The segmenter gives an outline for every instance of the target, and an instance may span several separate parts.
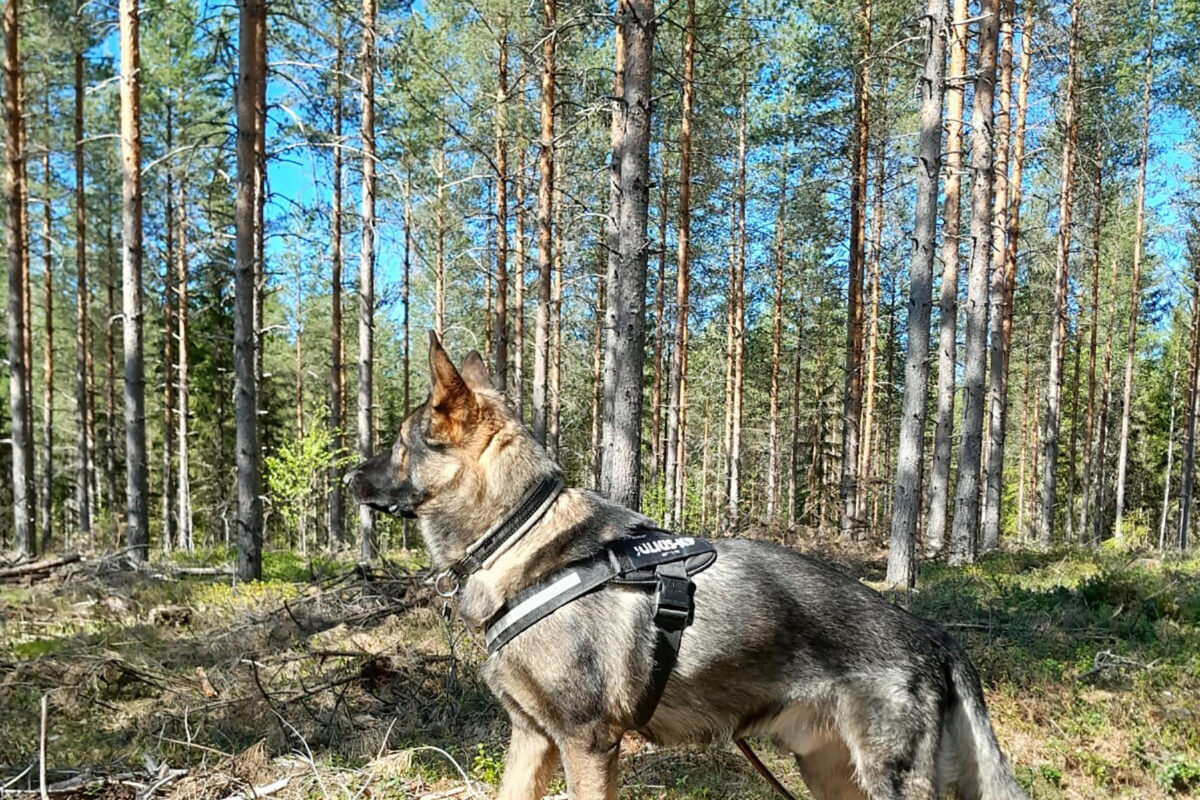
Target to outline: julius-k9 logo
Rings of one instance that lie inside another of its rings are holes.
[[[643,556],[686,548],[694,544],[696,540],[692,537],[675,537],[673,538],[657,538],[648,542],[634,544],[633,551],[635,556]]]

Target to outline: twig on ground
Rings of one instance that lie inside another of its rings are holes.
[[[12,567],[0,569],[0,581],[49,571],[63,566],[81,561],[82,557],[78,554],[71,554],[55,559],[43,560]]]
[[[225,800],[253,800],[253,798],[268,796],[277,792],[286,787],[290,781],[290,776],[281,779],[272,783],[253,787],[247,792],[234,794],[222,799]]]
[[[46,755],[48,708],[47,696],[43,693],[40,703],[40,726],[39,749],[39,789],[42,800],[48,800],[48,796],[46,780]]]

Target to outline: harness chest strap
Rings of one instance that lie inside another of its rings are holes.
[[[655,588],[654,624],[657,632],[651,674],[634,713],[634,722],[639,728],[650,721],[675,664],[684,631],[693,617],[693,585],[689,576],[703,570],[715,560],[716,551],[708,541],[691,537],[676,537],[654,528],[641,528],[632,536],[612,542],[596,556],[575,563],[524,591],[501,607],[486,626],[485,639],[489,654],[495,653],[522,632],[569,603],[609,583]]]

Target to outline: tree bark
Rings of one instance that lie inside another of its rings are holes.
[[[788,161],[787,144],[785,140],[781,162],[781,181],[780,196],[776,222],[776,235],[773,312],[772,319],[772,348],[769,408],[768,462],[766,497],[766,516],[770,519],[776,515],[779,463],[779,398],[784,276],[786,207],[787,201]]]
[[[1178,374],[1178,348],[1174,348],[1169,403],[1170,411],[1167,455],[1163,480],[1164,487],[1159,528],[1159,541],[1158,546],[1161,551],[1166,548],[1166,533],[1170,500],[1176,420],[1176,394]]]
[[[938,374],[936,393],[937,407],[926,528],[926,549],[931,553],[939,553],[944,549],[951,465],[955,399],[960,238],[961,234],[961,186],[964,146],[963,131],[968,29],[968,0],[953,0],[953,15],[948,31],[950,51],[949,75],[945,83],[947,129],[945,195],[943,217],[942,269],[939,302]]]
[[[1000,74],[999,115],[996,121],[996,145],[993,211],[993,240],[991,252],[990,318],[992,331],[989,347],[988,382],[988,449],[986,453],[984,499],[979,547],[983,553],[998,549],[1000,509],[1002,498],[1005,431],[1006,425],[1007,389],[1004,328],[1008,303],[1007,244],[1009,197],[1011,191],[1009,177],[1009,149],[1012,126],[1012,85],[1015,0],[1000,0]]]
[[[884,190],[886,159],[886,138],[881,135],[878,144],[876,169],[868,262],[870,293],[870,304],[864,353],[865,383],[865,397],[860,428],[860,444],[857,482],[856,516],[861,521],[865,520],[865,515],[872,455],[876,389],[880,294],[881,288],[880,282]]]
[[[27,388],[28,352],[25,345],[25,299],[22,284],[25,228],[22,223],[24,202],[23,167],[25,155],[22,131],[21,64],[19,45],[19,0],[6,0],[3,21],[5,42],[4,93],[7,168],[5,185],[8,237],[8,346],[13,495],[14,543],[19,554],[29,559],[37,554],[33,502],[33,437],[29,422],[30,397]]]
[[[1084,477],[1083,496],[1080,517],[1080,541],[1084,541],[1089,532],[1089,518],[1092,504],[1095,408],[1097,340],[1099,325],[1099,278],[1101,255],[1101,241],[1103,221],[1103,190],[1104,152],[1103,137],[1097,135],[1097,147],[1095,159],[1094,193],[1092,232],[1091,314],[1089,342],[1088,392],[1085,425]]]
[[[176,376],[178,381],[177,440],[178,463],[177,468],[177,501],[179,549],[190,552],[194,549],[193,527],[189,469],[189,420],[188,293],[187,221],[188,217],[184,177],[180,177],[178,189],[178,199],[176,204],[178,241],[176,290],[178,306],[177,319],[178,332],[177,343],[177,365]]]
[[[661,166],[659,179],[660,195],[658,225],[658,253],[657,276],[655,287],[652,366],[651,417],[651,482],[656,484],[661,474],[665,473],[663,437],[663,370],[665,358],[664,348],[665,338],[664,312],[665,306],[665,270],[667,233],[668,189],[665,149],[661,156]]]
[[[145,387],[143,345],[142,279],[143,240],[140,115],[140,62],[138,32],[138,0],[121,0],[119,17],[120,41],[120,118],[123,185],[122,196],[123,242],[122,246],[123,328],[125,396],[126,466],[126,544],[133,559],[139,561],[147,560],[149,546],[147,461],[145,419]]]
[[[333,100],[333,158],[331,228],[331,348],[330,424],[332,454],[340,460],[345,447],[345,360],[343,330],[343,293],[342,280],[344,263],[342,245],[343,211],[343,108],[342,81],[345,53],[343,29],[340,17],[336,17],[335,60]],[[330,470],[328,478],[330,495],[329,530],[330,548],[335,551],[341,550],[345,539],[345,502],[340,474],[341,468],[334,465]],[[408,225],[406,216],[405,230],[407,243]]]
[[[445,213],[446,165],[445,141],[443,137],[435,162],[434,171],[437,182],[435,202],[435,236],[434,295],[434,329],[439,338],[443,338],[445,331],[445,302],[446,296],[445,251],[446,226]]]
[[[74,159],[75,183],[74,189],[75,213],[76,281],[76,364],[75,385],[77,401],[76,406],[76,483],[75,490],[78,532],[90,545],[92,538],[91,461],[88,416],[91,392],[88,380],[89,328],[89,312],[90,296],[87,279],[86,203],[84,153],[84,114],[83,53],[77,50],[74,56]]]
[[[257,290],[255,261],[256,195],[256,156],[258,83],[262,78],[258,71],[257,38],[262,30],[257,19],[266,13],[263,0],[241,0],[239,8],[239,75],[237,87],[237,188],[235,210],[236,246],[234,341],[237,493],[237,578],[242,581],[260,580],[262,573],[262,509],[260,493],[261,471],[257,409],[256,352],[259,344],[256,334],[254,309]]]
[[[514,258],[514,266],[513,375],[513,386],[512,395],[515,411],[519,420],[525,421],[525,389],[524,358],[525,336],[524,300],[526,258],[525,237],[525,145],[518,134],[517,165],[515,180],[516,210],[516,228]]]
[[[593,310],[594,320],[592,359],[592,399],[591,411],[592,415],[591,438],[591,472],[592,488],[598,490],[601,484],[603,456],[602,420],[605,288],[606,255],[604,249],[599,249],[601,263],[595,276],[596,290],[596,302]]]
[[[656,24],[653,0],[618,0],[617,24],[622,29],[625,52],[621,94],[615,109],[617,116],[612,128],[620,133],[614,142],[613,161],[618,182],[612,218],[617,234],[618,252],[610,255],[608,266],[608,298],[604,378],[604,453],[602,490],[614,501],[634,510],[640,508],[641,490],[640,456],[643,397],[641,387],[644,359],[645,292],[647,260],[647,213],[649,189],[649,153],[653,40]]]
[[[543,0],[545,31],[543,42],[542,89],[540,117],[539,183],[537,219],[538,223],[538,302],[536,314],[532,401],[533,407],[532,428],[535,438],[542,444],[547,444],[548,412],[548,382],[550,347],[550,314],[552,271],[552,222],[554,187],[554,113],[556,25],[556,0]]]
[[[852,132],[851,151],[852,167],[850,201],[847,326],[842,436],[841,500],[842,504],[841,526],[843,535],[848,541],[855,537],[859,522],[857,515],[857,474],[863,387],[863,270],[865,239],[865,211],[870,133],[870,67],[872,55],[872,0],[862,0],[861,44],[860,67],[855,75],[855,90],[856,116]]]
[[[172,170],[167,169],[165,179],[165,215],[164,219],[165,253],[163,276],[163,425],[161,473],[163,527],[162,548],[165,553],[169,553],[176,543],[177,534],[175,509],[176,495],[172,488],[174,476],[173,438],[171,434],[174,429],[175,391],[174,375],[175,359],[173,347],[175,332],[173,298],[173,280],[175,272],[175,201],[174,176]],[[166,130],[166,152],[173,152],[173,107],[170,93],[165,106]]]
[[[105,225],[107,266],[106,287],[106,351],[106,392],[105,405],[106,419],[105,442],[105,474],[107,509],[112,520],[119,532],[117,464],[116,382],[115,371],[116,346],[113,326],[118,317],[115,297],[116,283],[116,249],[113,239],[113,229],[111,225]],[[111,197],[110,197],[108,219],[113,219]]]
[[[560,460],[561,373],[562,341],[563,250],[562,211],[562,191],[555,191],[553,268],[552,272],[550,336],[550,354],[547,386],[549,403],[547,441],[551,453],[555,460]]]
[[[1040,498],[1039,541],[1044,548],[1052,543],[1055,523],[1058,447],[1061,411],[1063,345],[1066,321],[1066,300],[1074,193],[1075,150],[1078,136],[1077,114],[1079,21],[1081,0],[1072,0],[1064,126],[1066,135],[1063,145],[1052,325],[1049,347],[1049,364],[1044,413],[1042,423],[1042,481]]]
[[[686,475],[686,451],[684,437],[680,432],[686,429],[687,363],[687,341],[690,304],[691,153],[692,119],[695,89],[694,72],[695,40],[695,0],[687,0],[687,6],[682,55],[683,65],[682,107],[680,129],[680,171],[679,178],[675,318],[668,400],[665,462],[667,503],[672,515],[672,525],[679,527],[682,517]]]
[[[736,267],[730,300],[734,309],[732,320],[732,395],[728,506],[729,529],[737,531],[740,525],[742,438],[744,394],[745,326],[745,276],[747,243],[746,228],[746,210],[747,194],[746,171],[747,151],[746,138],[747,116],[747,75],[743,69],[741,89],[740,114],[738,128],[738,165],[736,206]]]
[[[374,305],[376,164],[375,159],[375,105],[374,90],[376,47],[376,0],[362,0],[363,33],[361,59],[361,110],[360,129],[362,152],[362,192],[361,207],[362,229],[358,283],[359,319],[358,402],[358,445],[360,457],[365,460],[373,455],[373,418]],[[365,506],[359,506],[360,561],[369,562],[376,557],[374,512]]]
[[[505,114],[508,98],[508,34],[506,21],[497,39],[498,50],[495,125],[496,194],[495,203],[497,229],[496,242],[496,278],[495,331],[492,381],[499,392],[503,395],[508,393],[507,373],[508,369],[508,328],[507,311],[508,289],[508,156]]]
[[[50,168],[50,144],[47,140],[42,162],[45,197],[43,203],[43,312],[44,319],[43,360],[43,483],[41,495],[41,552],[47,552],[50,548],[53,534],[54,438],[54,354],[52,240],[52,214],[50,198],[51,175]]]
[[[1195,463],[1197,432],[1197,418],[1200,414],[1200,259],[1190,247],[1193,267],[1193,294],[1192,298],[1193,316],[1192,326],[1193,330],[1191,359],[1192,369],[1189,384],[1189,393],[1186,428],[1186,443],[1180,495],[1180,507],[1178,529],[1178,545],[1181,552],[1186,552],[1188,545],[1195,476]]]
[[[1125,507],[1125,497],[1134,368],[1137,349],[1137,327],[1140,302],[1140,282],[1144,248],[1145,202],[1151,104],[1151,90],[1153,75],[1154,22],[1155,1],[1149,0],[1149,25],[1145,64],[1141,137],[1130,295],[1130,310],[1122,401],[1122,408],[1115,487],[1115,516],[1113,534],[1117,540],[1122,540],[1122,525]]]
[[[267,0],[262,0],[262,12],[255,17],[255,69],[257,80],[254,89],[255,116],[254,155],[254,285],[253,302],[254,376],[256,388],[256,401],[261,396],[264,379],[263,352],[263,328],[264,298],[266,287],[265,258],[265,234],[266,166],[265,131],[267,120],[266,90],[267,72]]]
[[[915,585],[915,539],[920,510],[924,436],[928,383],[928,358],[932,296],[932,274],[936,241],[937,211],[941,165],[942,108],[946,83],[944,78],[947,22],[946,0],[928,0],[925,15],[925,60],[920,85],[921,95],[919,149],[915,180],[917,186],[907,323],[908,346],[897,458],[897,476],[886,580],[890,585],[910,588]]]

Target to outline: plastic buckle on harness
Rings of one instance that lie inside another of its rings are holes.
[[[681,629],[687,626],[692,611],[691,592],[691,582],[686,577],[680,578],[664,574],[660,569],[657,575],[655,622],[661,627],[671,629]]]

